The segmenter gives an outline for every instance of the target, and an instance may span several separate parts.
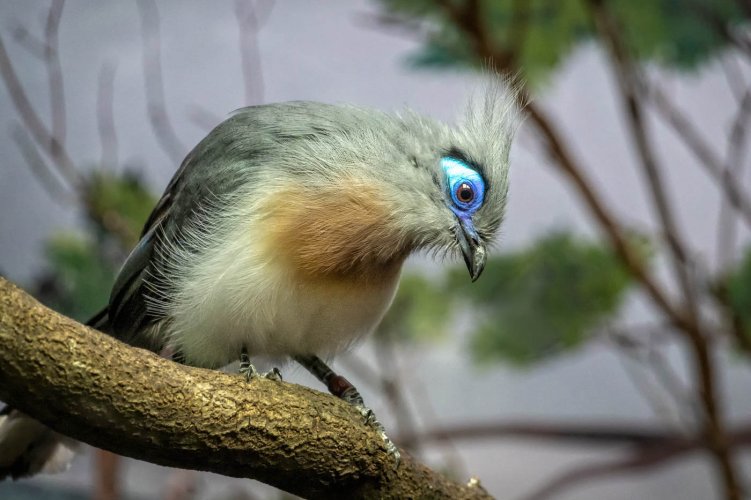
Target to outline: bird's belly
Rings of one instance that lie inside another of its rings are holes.
[[[352,342],[373,331],[390,305],[397,287],[400,267],[375,281],[353,280],[292,280],[287,276],[279,276],[278,282],[249,283],[238,293],[238,284],[227,283],[228,287],[214,287],[214,297],[202,302],[192,300],[192,307],[181,309],[182,316],[173,318],[175,329],[173,337],[177,348],[181,350],[188,364],[209,367],[219,367],[236,360],[244,347],[250,355],[280,357],[301,354],[331,355],[346,349]]]
[[[257,348],[264,354],[315,354],[324,355],[333,354],[347,348],[353,341],[372,332],[378,324],[392,301],[398,279],[394,279],[391,283],[380,283],[376,287],[356,283],[330,285],[309,283],[298,285],[296,290],[289,299],[292,306],[283,307],[284,313],[280,314],[278,321],[270,335],[257,344]]]

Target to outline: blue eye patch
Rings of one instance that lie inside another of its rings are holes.
[[[446,187],[453,206],[451,208],[459,215],[470,215],[476,211],[482,204],[484,199],[485,185],[483,178],[477,171],[469,167],[467,163],[454,157],[447,156],[440,159],[440,164],[444,172],[446,180]]]

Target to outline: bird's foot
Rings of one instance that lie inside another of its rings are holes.
[[[365,424],[373,428],[380,436],[384,444],[389,455],[393,457],[394,461],[394,469],[398,468],[401,458],[399,450],[387,435],[384,427],[378,420],[374,412],[363,404],[353,404],[354,408],[358,410],[363,417]]]
[[[246,380],[249,381],[260,376],[259,372],[251,362],[249,357],[246,352],[242,351],[240,358],[240,364],[239,373],[245,376]]]
[[[281,382],[283,379],[281,372],[277,367],[274,367],[262,375],[264,378],[275,381]]]
[[[380,423],[372,409],[365,406],[364,401],[362,397],[354,386],[342,376],[335,375],[339,380],[335,381],[333,385],[345,388],[337,395],[342,399],[352,405],[362,415],[365,424],[373,428],[380,436],[386,448],[388,454],[392,456],[395,462],[395,469],[398,468],[401,458],[399,450],[386,433],[384,426]]]
[[[255,378],[265,378],[270,380],[279,381],[283,380],[280,370],[276,367],[274,367],[266,373],[260,373],[251,362],[247,353],[244,349],[240,357],[240,364],[239,373],[245,376],[246,380],[249,381]]]
[[[381,438],[389,455],[393,457],[395,470],[399,465],[400,461],[400,452],[387,435],[383,426],[377,419],[373,411],[365,406],[363,399],[357,390],[346,378],[337,374],[318,357],[314,355],[298,355],[293,358],[326,385],[330,393],[351,404],[363,417],[365,424],[375,429]]]

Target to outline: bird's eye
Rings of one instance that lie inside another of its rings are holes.
[[[459,186],[456,191],[456,196],[458,200],[462,203],[471,203],[474,198],[474,190],[471,184],[467,182],[462,182]]]
[[[453,205],[452,209],[471,214],[475,211],[482,205],[483,201],[485,185],[483,180],[479,173],[468,166],[465,162],[453,157],[442,157],[440,162],[446,177],[446,186],[452,206]]]

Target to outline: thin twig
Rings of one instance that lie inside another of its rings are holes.
[[[63,205],[67,205],[76,201],[76,199],[54,173],[39,154],[38,150],[33,143],[26,130],[19,123],[12,128],[12,136],[18,147],[31,172],[36,177],[51,199]]]
[[[45,65],[48,75],[48,81],[50,96],[51,124],[51,135],[62,148],[66,141],[66,107],[64,91],[64,80],[59,55],[59,27],[64,5],[64,0],[52,0],[48,14],[45,29]],[[54,144],[50,144],[54,155],[59,155],[60,151],[55,148]]]
[[[730,92],[739,104],[743,97],[747,86],[739,64],[735,57],[736,53],[732,51],[718,58],[722,67],[726,83]]]
[[[726,184],[741,185],[740,181],[744,165],[745,155],[747,151],[749,120],[751,119],[751,87],[744,92],[740,101],[736,115],[732,125],[728,140],[725,166],[723,170],[723,179]],[[726,199],[722,199],[720,210],[717,234],[717,247],[718,269],[722,274],[732,262],[735,252],[737,240],[737,225]]]
[[[2,37],[0,37],[0,73],[13,103],[20,117],[21,121],[37,144],[53,161],[58,171],[73,190],[78,190],[83,183],[81,175],[77,170],[74,163],[65,149],[49,131],[30,102],[23,86],[20,82],[3,43]]]
[[[187,115],[189,121],[204,131],[211,130],[219,124],[223,119],[223,117],[213,112],[198,104],[188,106]]]
[[[651,324],[618,328],[610,326],[606,328],[607,338],[616,348],[625,370],[636,388],[640,390],[657,415],[668,415],[685,430],[694,430],[696,426],[696,419],[686,420],[696,408],[696,401],[691,395],[683,382],[659,348],[675,338],[668,330],[669,325]],[[626,362],[626,359],[639,364],[642,368],[646,367],[652,376],[652,380],[643,374],[644,370],[632,370]],[[653,383],[656,383],[673,402],[672,406],[666,405],[666,397],[653,391]],[[646,340],[641,339],[644,333],[648,334]]]
[[[697,423],[696,416],[701,414],[701,410],[699,407],[699,401],[688,391],[686,386],[672,367],[670,361],[665,357],[663,352],[654,348],[650,348],[647,352],[644,361],[647,365],[655,378],[662,386],[667,394],[668,394],[676,400],[680,415],[684,420],[684,424],[691,425],[695,427]]]
[[[258,33],[274,5],[273,1],[262,2],[263,8],[260,13],[257,4],[249,0],[235,0],[235,15],[238,27],[238,38],[245,93],[245,105],[256,105],[263,102],[264,86],[264,81],[261,69],[261,61],[258,43]]]
[[[594,185],[584,172],[584,170],[561,139],[562,135],[555,127],[551,118],[534,103],[530,103],[526,108],[531,123],[535,125],[542,134],[545,142],[546,153],[569,178],[598,224],[610,241],[617,255],[629,272],[676,328],[683,329],[690,327],[690,323],[681,310],[677,309],[662,286],[654,279],[653,275],[645,266],[643,260],[628,241],[622,226],[610,211],[605,202],[595,190]]]
[[[27,50],[31,55],[37,58],[41,61],[44,61],[46,51],[45,42],[33,35],[23,26],[20,25],[15,27],[12,32],[14,41],[20,46]]]
[[[641,78],[620,36],[619,28],[601,0],[592,0],[589,2],[601,38],[605,40],[610,50],[613,68],[630,130],[640,159],[640,163],[659,219],[662,226],[662,231],[666,238],[674,272],[679,283],[685,299],[685,313],[693,325],[693,329],[699,329],[697,288],[692,275],[693,266],[687,254],[687,246],[679,230],[672,206],[669,201],[661,167],[649,141],[641,98],[639,91]]]
[[[606,462],[599,461],[594,463],[578,466],[556,477],[532,493],[523,497],[524,500],[543,500],[572,487],[579,483],[614,475],[645,470],[653,471],[655,467],[666,465],[669,461],[687,457],[691,452],[700,450],[706,446],[701,438],[690,438],[682,437],[664,441],[657,442],[652,445],[636,448],[630,453],[626,457]],[[747,425],[736,428],[731,434],[733,446],[738,448],[751,446],[751,426]]]
[[[618,351],[618,358],[622,365],[626,374],[634,386],[644,398],[651,407],[653,412],[659,417],[663,419],[673,421],[682,426],[686,423],[683,420],[684,414],[679,401],[675,401],[676,397],[667,391],[671,399],[666,399],[663,393],[656,390],[655,381],[649,378],[649,374],[644,372],[645,361],[643,355],[640,355],[637,349],[623,347],[622,344],[615,344],[622,347]],[[634,364],[638,365],[638,369],[633,367]]]
[[[664,464],[685,454],[693,448],[687,442],[678,442],[670,446],[653,447],[647,450],[631,454],[624,458],[604,462],[600,460],[593,463],[577,466],[557,476],[532,493],[522,497],[523,500],[544,500],[552,497],[580,483],[585,482],[591,483],[594,479],[598,479],[612,475],[645,470],[653,471],[655,466]]]
[[[141,22],[141,29],[143,45],[142,54],[142,59],[148,116],[159,145],[173,163],[178,164],[184,156],[186,149],[176,135],[167,111],[162,73],[161,56],[161,41],[158,9],[154,0],[137,0],[137,4]]]
[[[508,422],[479,422],[440,427],[419,432],[416,436],[400,436],[400,438],[408,438],[419,439],[428,443],[452,440],[524,439],[549,442],[551,444],[567,444],[575,446],[587,445],[592,446],[617,446],[628,445],[637,450],[643,450],[682,443],[688,443],[697,448],[704,448],[708,446],[702,435],[689,435],[671,428],[659,426],[651,426],[626,422],[607,422],[597,421],[569,423],[563,422],[545,422],[512,421]],[[751,445],[751,422],[746,421],[733,427],[729,433],[732,437],[734,446],[744,446]]]
[[[394,340],[389,332],[384,331],[375,341],[375,351],[377,359],[377,363],[380,373],[380,381],[381,391],[384,395],[394,416],[399,434],[414,435],[414,430],[417,426],[415,419],[408,407],[402,388],[403,378],[403,373],[399,368],[396,358],[397,354],[394,348]],[[413,452],[419,448],[419,441],[403,441],[398,444]]]
[[[650,85],[644,94],[654,106],[653,109],[658,112],[658,116],[668,123],[679,138],[694,155],[710,177],[718,184],[730,204],[739,214],[747,226],[751,229],[751,200],[743,191],[741,187],[730,181],[723,175],[724,168],[722,160],[712,149],[695,126],[673,103],[664,92],[654,85]]]
[[[100,165],[103,167],[115,167],[118,163],[118,140],[114,120],[114,113],[113,109],[114,101],[114,82],[116,71],[116,65],[112,63],[104,63],[100,69],[98,77],[97,102],[97,124],[101,147],[101,154]]]
[[[411,383],[407,386],[410,392],[410,398],[420,417],[420,421],[424,425],[430,422],[435,422],[439,421],[439,416],[429,396],[428,387],[416,371],[411,376]],[[468,475],[468,467],[455,442],[451,437],[440,440],[443,446],[444,456],[443,462],[449,465],[454,473],[460,477]],[[424,441],[417,440],[424,446]]]

